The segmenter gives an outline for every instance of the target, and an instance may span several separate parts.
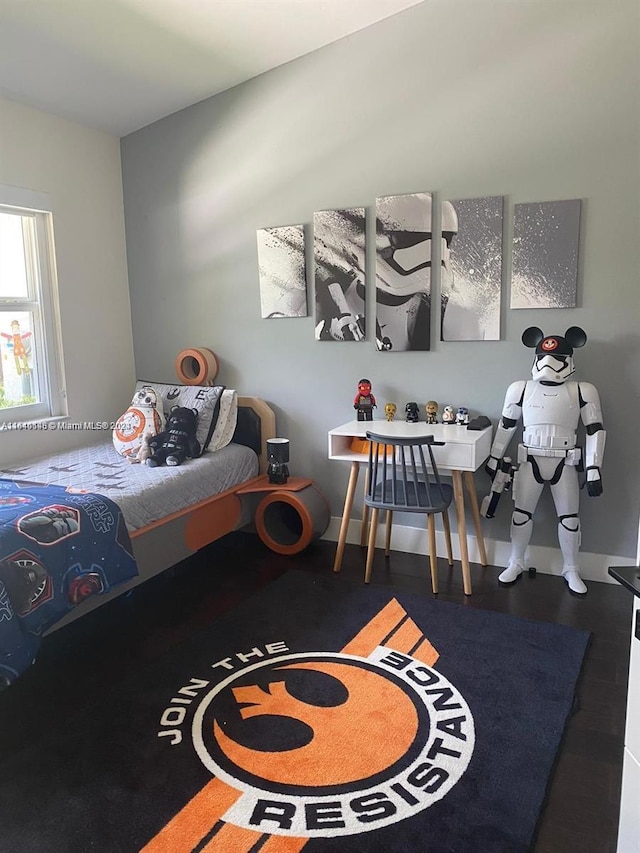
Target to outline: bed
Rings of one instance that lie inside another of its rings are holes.
[[[260,398],[235,396],[232,430],[221,445],[177,467],[135,465],[116,453],[110,439],[0,469],[0,508],[8,523],[0,526],[0,678],[8,683],[25,669],[25,660],[36,651],[40,636],[77,618],[183,560],[206,545],[253,520],[256,499],[251,490],[267,469],[266,441],[275,436],[275,414]],[[77,547],[83,547],[81,565],[96,568],[93,579],[80,572],[69,574]],[[30,593],[12,583],[18,566],[30,576]],[[56,589],[64,585],[64,601],[55,609]],[[79,545],[80,534],[89,532],[85,542]],[[27,539],[26,551],[18,546]]]

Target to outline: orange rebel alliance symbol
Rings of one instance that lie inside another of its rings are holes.
[[[257,751],[241,745],[227,736],[217,722],[214,723],[214,735],[222,750],[235,764],[261,778],[283,784],[305,786],[324,786],[354,782],[383,771],[404,755],[412,744],[418,729],[418,713],[409,696],[396,684],[382,675],[352,663],[318,661],[292,664],[279,668],[283,670],[305,669],[325,673],[339,680],[348,690],[348,701],[333,707],[319,707],[302,702],[288,693],[284,682],[273,682],[268,693],[257,686],[232,688],[237,703],[253,703],[239,711],[243,719],[263,715],[283,716],[300,720],[313,730],[313,739],[305,746],[282,752]]]

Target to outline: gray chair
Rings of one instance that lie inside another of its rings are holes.
[[[365,583],[369,583],[375,547],[379,510],[387,510],[387,522],[385,546],[385,555],[389,556],[393,511],[420,513],[427,515],[432,591],[438,593],[435,521],[434,514],[442,514],[449,565],[453,564],[450,528],[448,510],[453,498],[452,486],[442,482],[435,462],[432,446],[446,444],[434,440],[433,434],[407,438],[397,438],[366,432],[369,444],[367,491],[364,500],[366,505],[371,508],[371,516],[365,574]]]

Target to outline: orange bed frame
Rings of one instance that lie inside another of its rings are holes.
[[[253,521],[256,505],[260,495],[252,492],[251,487],[253,483],[259,483],[267,469],[266,441],[275,436],[275,414],[268,404],[260,398],[238,396],[238,408],[248,410],[251,416],[254,448],[260,447],[259,457],[260,475],[132,532],[131,537],[139,574],[110,593],[88,599],[68,614],[49,630],[54,630],[78,618],[176,564],[230,532],[242,528]]]

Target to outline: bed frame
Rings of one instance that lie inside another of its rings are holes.
[[[71,611],[49,630],[53,631],[73,621],[185,559],[219,538],[252,522],[257,498],[251,494],[238,495],[239,490],[244,490],[265,473],[268,465],[266,443],[269,438],[275,437],[275,414],[268,404],[260,398],[238,396],[238,422],[233,441],[251,447],[259,456],[260,474],[256,477],[132,532],[131,539],[139,574],[110,593],[90,598]]]

